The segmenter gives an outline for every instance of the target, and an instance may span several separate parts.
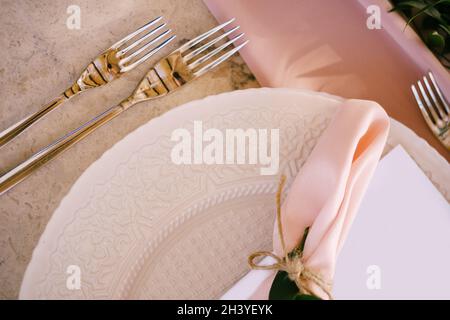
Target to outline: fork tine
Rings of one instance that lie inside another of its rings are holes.
[[[245,33],[242,33],[215,49],[204,56],[198,59],[192,63],[188,65],[190,69],[193,69],[209,59],[217,54],[234,42],[241,38],[244,34]]]
[[[191,52],[185,56],[183,58],[185,62],[187,62],[207,49],[213,45],[229,35],[240,28],[240,26],[236,26],[227,32],[216,38],[207,43],[199,48],[196,49]]]
[[[150,37],[163,28],[168,24],[164,23],[163,23],[140,38],[132,43],[127,47],[117,52],[116,56],[119,57],[123,56],[124,55],[137,46]]]
[[[153,39],[149,42],[134,52],[128,56],[120,60],[119,64],[121,67],[131,60],[135,57],[137,56],[145,50],[152,45],[157,42],[169,33],[171,32],[171,29],[169,29],[167,30],[158,36]]]
[[[158,22],[162,19],[162,16],[160,16],[152,20],[146,24],[135,31],[131,33],[111,46],[112,49],[116,49],[123,45],[124,44],[129,40],[145,30],[146,30],[151,26]]]
[[[247,44],[248,44],[249,40],[246,41],[240,45],[229,51],[214,61],[203,67],[201,69],[194,73],[195,76],[200,76],[217,66],[224,61],[230,57],[239,50]]]
[[[433,121],[433,123],[438,124],[439,118],[430,101],[426,92],[425,91],[421,81],[418,81],[417,83],[421,94],[425,102],[425,107]]]
[[[420,97],[415,85],[411,85],[411,89],[416,100],[418,106],[426,122],[429,124],[430,128],[436,128],[434,120],[431,118],[429,113],[423,103],[421,98]]]
[[[181,46],[179,49],[180,52],[183,53],[187,50],[191,48],[209,36],[213,34],[221,29],[231,23],[236,19],[234,18],[233,18],[228,21],[216,27],[215,27],[208,31],[200,35]]]
[[[437,100],[434,94],[433,90],[432,90],[427,78],[424,75],[423,80],[423,81],[430,97],[433,102],[434,106],[434,108],[441,120],[448,120],[445,118],[447,118],[445,113],[441,105]]]
[[[450,115],[450,109],[448,104],[439,87],[436,82],[432,73],[433,72],[428,72],[428,75],[432,83],[434,88],[440,99],[444,107],[445,111],[447,115]]]
[[[165,40],[156,47],[149,52],[147,53],[136,61],[128,65],[121,68],[121,72],[126,72],[133,69],[134,68],[149,58],[168,44],[174,39],[176,38],[176,35],[174,35],[169,38]]]

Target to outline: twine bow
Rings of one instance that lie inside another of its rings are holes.
[[[318,286],[328,297],[330,299],[332,299],[331,288],[332,284],[328,282],[318,273],[312,271],[304,265],[302,249],[298,246],[291,253],[287,253],[281,220],[281,195],[286,178],[283,174],[281,178],[276,196],[277,212],[277,221],[278,231],[282,248],[284,253],[284,259],[271,252],[267,251],[259,251],[252,254],[248,257],[248,261],[250,268],[257,270],[279,270],[284,271],[289,275],[290,280],[294,281],[298,288],[300,294],[315,295],[309,286],[311,282]],[[271,265],[259,265],[253,261],[255,258],[259,257],[263,258],[269,256],[277,261]]]

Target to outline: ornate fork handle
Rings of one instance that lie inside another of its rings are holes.
[[[0,133],[0,147],[4,145],[13,139],[17,136],[27,128],[51,111],[56,108],[63,103],[67,99],[64,95],[60,95],[51,102],[40,109],[40,110],[18,122],[7,129]]]
[[[47,114],[61,105],[61,104],[77,94],[91,88],[102,86],[119,76],[119,71],[117,68],[117,63],[114,59],[115,51],[110,50],[97,57],[94,61],[90,63],[74,84],[66,90],[59,96],[36,112],[27,117],[0,133],[0,147],[6,144],[20,134],[29,127]]]
[[[68,134],[60,138],[35,154],[27,160],[6,173],[0,177],[0,195],[24,179],[34,171],[67,149],[104,124],[108,122],[124,111],[123,107],[120,105],[111,108]]]
[[[39,151],[29,158],[0,177],[0,194],[2,194],[24,179],[37,169],[103,125],[116,117],[139,102],[163,96],[176,89],[181,86],[192,78],[192,73],[188,70],[184,64],[180,63],[181,57],[180,53],[176,52],[163,59],[150,70],[130,97],[124,100],[118,105],[110,108],[81,126],[65,135]]]
[[[118,78],[123,74],[133,69],[152,56],[175,38],[175,35],[164,40],[172,30],[169,29],[163,32],[166,22],[152,29],[150,28],[163,18],[158,17],[120,40],[98,56],[89,64],[75,83],[58,97],[35,113],[22,120],[0,133],[0,147],[9,142],[34,123],[75,95],[91,88],[102,86]]]

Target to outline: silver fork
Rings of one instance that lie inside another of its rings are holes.
[[[175,36],[167,37],[171,31],[170,29],[165,30],[166,23],[157,24],[162,20],[162,16],[151,21],[114,44],[108,49],[102,53],[91,62],[82,73],[75,83],[52,101],[33,114],[30,115],[0,133],[0,147],[13,139],[34,123],[72,97],[82,92],[91,88],[102,86],[118,78],[123,74],[133,69],[148,59],[171,41],[173,40]]]
[[[423,79],[417,81],[418,91],[415,84],[410,87],[416,100],[419,108],[427,124],[433,133],[446,148],[450,151],[450,113],[449,104],[438,86],[432,73],[428,72],[427,76],[423,76]]]
[[[243,37],[244,33],[238,34],[218,47],[212,47],[217,43],[237,30],[239,25],[201,45],[201,41],[205,40],[226,26],[232,23],[235,19],[231,19],[186,43],[158,62],[145,76],[131,95],[116,106],[112,107],[83,125],[52,143],[35,154],[27,160],[0,177],[0,195],[5,192],[25,178],[38,168],[101,126],[138,103],[167,95],[180,87],[194,80],[226,60],[248,43],[248,40],[231,49],[231,45]]]

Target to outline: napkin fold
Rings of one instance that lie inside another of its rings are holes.
[[[389,118],[381,106],[374,102],[362,100],[346,100],[337,112],[293,182],[281,210],[281,219],[287,251],[291,251],[298,245],[306,228],[310,227],[303,251],[303,262],[305,267],[331,282],[333,278],[337,256],[342,247],[363,196],[381,155],[386,141],[389,129]],[[272,272],[269,277],[253,277],[254,281],[251,285],[256,288],[246,291],[251,292],[247,297],[241,295],[237,298],[266,299],[276,272]],[[276,225],[273,236],[273,250],[279,256],[284,257]],[[327,295],[311,282],[309,288],[318,296],[326,300]],[[239,293],[239,285],[249,286],[249,276],[231,290]],[[234,298],[232,294],[224,296],[230,299]],[[255,269],[251,272],[262,272]]]

